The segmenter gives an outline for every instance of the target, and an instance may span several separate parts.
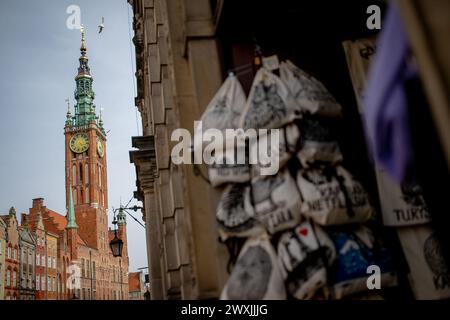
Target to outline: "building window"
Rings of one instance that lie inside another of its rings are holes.
[[[82,288],[82,294],[81,298],[82,300],[85,299],[85,288]]]
[[[40,255],[41,254],[37,253],[36,258],[36,266],[40,266]]]
[[[55,270],[57,266],[56,265],[56,259],[57,258],[53,257],[53,267]]]
[[[52,266],[52,258],[50,257],[48,257],[47,261],[47,265],[50,269]]]
[[[79,179],[81,185],[83,182],[83,170],[81,162],[79,165]]]
[[[36,290],[40,290],[40,276],[38,273],[36,276]]]
[[[76,167],[74,164],[73,168],[72,179],[72,185],[75,186],[76,186],[76,178],[77,176]]]
[[[11,271],[9,270],[7,270],[6,275],[6,286],[10,286],[11,284]]]
[[[47,278],[47,289],[48,291],[52,291],[52,288],[51,279],[49,275]]]
[[[85,260],[83,259],[81,259],[81,273],[82,277],[85,277]]]
[[[85,164],[85,182],[88,183],[89,183],[89,168],[88,164]]]
[[[13,274],[12,286],[15,287],[13,288],[17,287],[17,273],[14,269]]]
[[[74,190],[72,192],[73,199],[74,205],[77,205],[77,190],[75,187]]]
[[[45,276],[42,276],[41,279],[41,290],[45,291]]]
[[[99,177],[98,180],[99,178],[98,182],[100,188],[102,185],[102,171],[100,165],[98,168],[98,173]]]
[[[45,267],[45,257],[43,254],[41,257],[41,266]]]
[[[89,203],[90,201],[89,187],[86,187],[85,200],[86,203]]]
[[[9,258],[10,260],[11,256],[11,247],[8,247],[7,252],[7,258]]]
[[[13,252],[13,259],[16,260],[17,260],[17,249],[14,249]]]

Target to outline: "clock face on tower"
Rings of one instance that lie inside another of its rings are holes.
[[[89,146],[89,141],[88,136],[84,133],[77,133],[71,138],[70,143],[70,148],[73,152],[78,153],[82,153],[88,150]]]
[[[98,136],[97,138],[97,152],[100,158],[102,158],[104,155],[104,146],[102,141]]]

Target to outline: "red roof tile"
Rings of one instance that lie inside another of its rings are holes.
[[[51,231],[64,231],[67,224],[67,220],[66,217],[52,210],[46,208],[45,212],[46,216],[51,219],[44,219],[44,222],[45,228],[50,230]],[[77,243],[82,245],[87,246],[86,242],[82,239],[78,233],[77,234]],[[52,229],[56,228],[56,230]]]

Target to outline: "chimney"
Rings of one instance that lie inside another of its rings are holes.
[[[34,199],[33,200],[33,208],[41,209],[39,208],[43,207],[44,202],[44,198],[36,198]]]

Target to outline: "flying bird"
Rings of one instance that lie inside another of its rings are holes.
[[[98,27],[99,29],[99,33],[98,31],[99,35],[103,30],[104,28],[104,18],[103,16],[100,24]]]

